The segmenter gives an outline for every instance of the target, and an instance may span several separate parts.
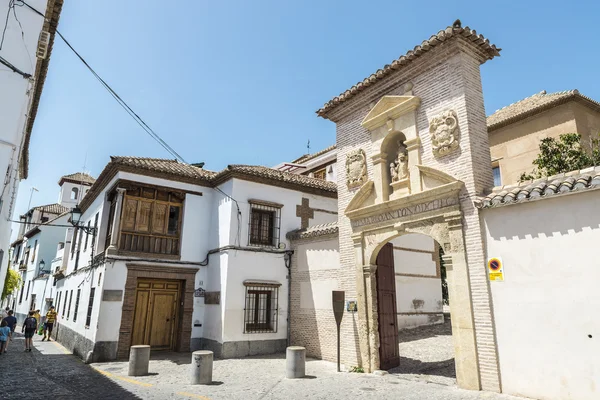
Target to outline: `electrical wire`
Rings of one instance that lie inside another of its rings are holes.
[[[179,161],[185,164],[189,164],[149,126],[112,88],[109,84],[105,82],[88,63],[61,33],[57,28],[56,33],[79,59],[93,75],[117,102],[138,124],[144,131],[162,146],[162,147]],[[235,242],[239,245],[241,233],[241,211],[237,200],[223,191],[216,186],[212,188],[219,192],[234,202],[237,209],[237,217],[238,227]],[[22,4],[26,6],[31,10],[42,17],[46,20],[45,16],[39,11],[24,1],[20,0]]]
[[[6,30],[7,30],[8,22],[10,15],[11,5],[13,2],[13,0],[11,0],[9,3],[9,4],[5,21],[5,24],[2,32],[2,36],[0,40],[0,49],[1,51],[4,42]]]

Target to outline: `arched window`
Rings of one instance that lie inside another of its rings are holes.
[[[78,196],[78,190],[77,188],[73,188],[71,192],[71,200],[77,200]]]

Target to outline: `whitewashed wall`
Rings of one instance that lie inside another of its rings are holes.
[[[394,264],[396,276],[396,299],[398,318],[398,329],[404,329],[443,322],[443,301],[441,285],[441,278],[438,273],[435,249],[436,244],[434,240],[428,236],[417,234],[408,234],[395,238],[391,242],[394,247]]]
[[[505,277],[504,282],[490,282],[492,294],[503,392],[539,399],[570,399],[587,400],[598,399],[600,395],[600,320],[596,315],[600,305],[597,286],[600,281],[600,261],[595,250],[600,242],[600,214],[598,210],[600,190],[534,202],[484,210],[481,217],[485,228],[488,257],[502,257]]]
[[[337,238],[329,238],[329,239],[300,244],[295,248],[297,264],[297,269],[298,273],[303,274],[308,272],[311,277],[311,281],[302,281],[299,286],[300,304],[300,310],[332,310],[332,303],[331,292],[334,290],[340,290],[339,276],[337,276],[340,266],[338,243]]]
[[[11,232],[11,220],[14,209],[14,201],[17,195],[19,181],[17,163],[22,146],[25,124],[31,101],[33,83],[19,75],[3,67],[0,79],[1,94],[0,99],[0,170],[7,179],[3,181],[4,188],[0,192],[0,255],[4,254],[0,260],[0,291],[3,289],[8,262]],[[24,7],[16,7],[18,22],[11,13],[8,19],[2,50],[2,57],[24,72],[34,75],[37,62],[35,52],[43,22],[43,18]],[[45,14],[46,6],[46,0],[30,0],[28,4]],[[6,16],[8,12],[9,1],[2,1],[0,5],[0,15]]]

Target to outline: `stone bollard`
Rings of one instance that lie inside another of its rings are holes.
[[[296,346],[291,346],[286,348],[286,378],[291,379],[301,378],[305,377],[305,355],[306,351],[304,347]]]
[[[200,384],[212,384],[213,355],[213,351],[201,350],[199,351],[195,351],[192,353],[191,376],[191,384],[195,385]]]
[[[150,345],[135,345],[130,347],[129,367],[128,376],[143,376],[148,374],[150,354]]]

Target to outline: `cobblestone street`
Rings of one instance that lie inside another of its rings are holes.
[[[30,353],[23,352],[23,337],[19,334],[9,345],[8,352],[0,357],[0,363],[4,364],[0,378],[3,399],[31,398],[76,399],[242,399],[294,399],[298,398],[317,399],[395,399],[416,400],[420,399],[461,400],[479,399],[502,400],[518,400],[514,397],[484,392],[463,391],[454,386],[424,381],[431,375],[415,374],[406,374],[396,371],[382,377],[370,374],[337,373],[334,363],[308,359],[306,367],[307,378],[298,380],[284,379],[285,369],[284,355],[243,359],[215,360],[213,376],[214,384],[209,386],[194,386],[188,384],[191,355],[187,353],[155,353],[152,357],[149,376],[131,378],[127,376],[128,362],[111,362],[86,365],[56,342],[41,342],[41,337],[36,335],[34,339],[35,349]]]

